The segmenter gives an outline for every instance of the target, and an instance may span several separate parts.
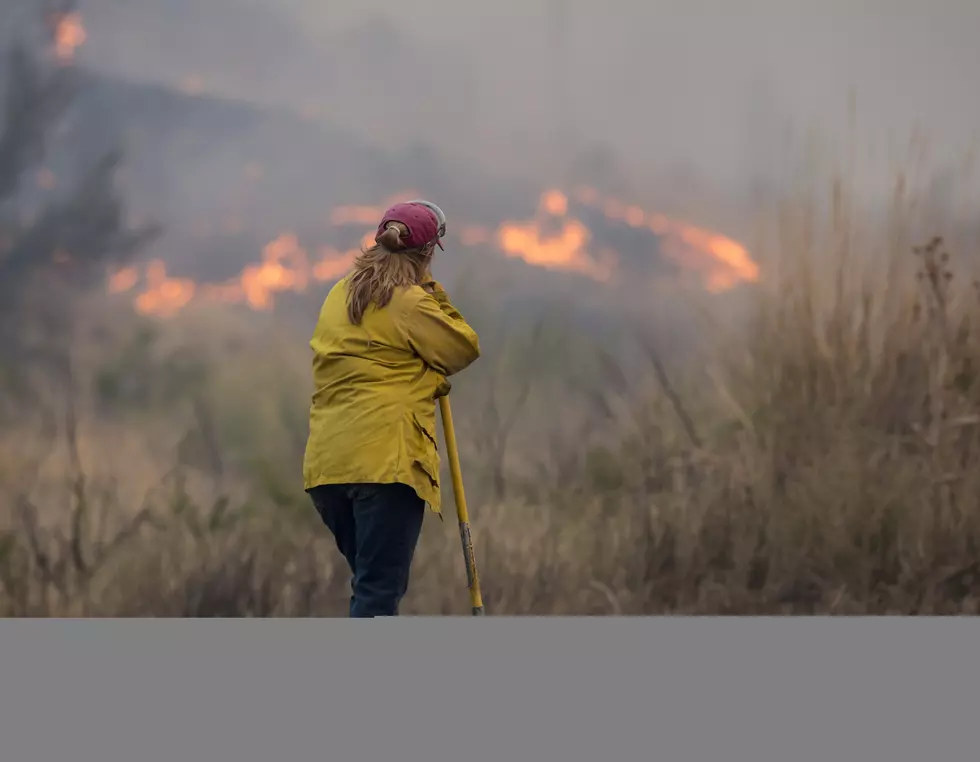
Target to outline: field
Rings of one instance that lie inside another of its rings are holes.
[[[900,178],[888,218],[867,224],[839,178],[819,195],[803,194],[768,212],[757,249],[764,276],[723,297],[695,298],[667,284],[651,285],[646,297],[579,283],[611,307],[614,342],[548,306],[533,319],[506,319],[500,280],[490,293],[460,279],[450,290],[482,335],[486,356],[457,380],[452,396],[487,610],[492,615],[808,614],[974,614],[980,607],[980,376],[980,301],[969,234],[945,243]],[[322,290],[293,303],[285,317],[226,306],[193,307],[166,321],[136,315],[129,301],[94,291],[74,324],[64,359],[24,386],[5,384],[0,462],[0,613],[9,616],[332,616],[346,612],[348,572],[301,490],[300,471],[309,395],[307,338]],[[451,502],[444,522],[428,517],[403,612],[424,615],[468,613],[464,570]]]
[[[568,160],[569,187],[545,189],[526,148],[512,147],[513,178],[424,143],[385,148],[317,116],[167,85],[128,80],[76,66],[75,51],[88,38],[74,4],[44,16],[25,0],[23,28],[0,24],[0,447],[0,616],[339,617],[347,611],[348,571],[302,490],[301,471],[311,387],[308,341],[321,300],[358,239],[392,193],[448,200],[455,242],[436,262],[436,274],[481,336],[483,358],[454,381],[451,395],[486,607],[490,615],[817,614],[980,614],[980,234],[967,188],[974,159],[929,169],[919,136],[895,163],[890,202],[877,202],[853,149],[838,165],[810,147],[751,203],[638,172],[598,142]],[[465,574],[444,461],[445,522],[428,516],[403,614],[467,615]],[[689,222],[694,217],[724,218],[747,248]]]

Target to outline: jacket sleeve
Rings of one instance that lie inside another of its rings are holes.
[[[456,374],[472,364],[480,355],[478,336],[452,304],[446,293],[438,283],[432,283],[434,294],[427,293],[411,308],[404,315],[402,321],[402,331],[411,349],[422,358],[424,362],[445,376]]]

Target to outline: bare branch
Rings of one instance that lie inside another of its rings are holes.
[[[703,447],[702,440],[697,431],[692,418],[689,414],[680,396],[671,383],[657,348],[650,338],[637,331],[636,335],[654,369],[656,375],[664,393],[667,397],[693,446],[700,451]]]

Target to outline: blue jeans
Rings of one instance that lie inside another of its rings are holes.
[[[308,491],[319,515],[334,537],[352,572],[352,593],[349,612],[351,618],[366,618],[398,615],[398,607],[408,588],[410,569],[424,520],[425,504],[410,486],[402,484],[339,484],[318,486]]]

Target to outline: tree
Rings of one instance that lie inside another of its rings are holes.
[[[51,54],[63,31],[58,27],[76,11],[75,0],[62,0],[55,6],[37,7],[34,30],[26,25],[3,53],[0,71],[4,99],[0,116],[0,366],[21,368],[40,357],[38,351],[54,335],[64,336],[72,321],[73,296],[104,278],[107,267],[124,265],[157,232],[154,228],[132,229],[126,223],[124,203],[115,185],[116,173],[122,157],[118,151],[110,152],[80,175],[67,190],[41,194],[26,180],[36,178],[78,89],[75,68]],[[43,28],[44,35],[31,34]],[[45,37],[43,44],[31,41]]]

